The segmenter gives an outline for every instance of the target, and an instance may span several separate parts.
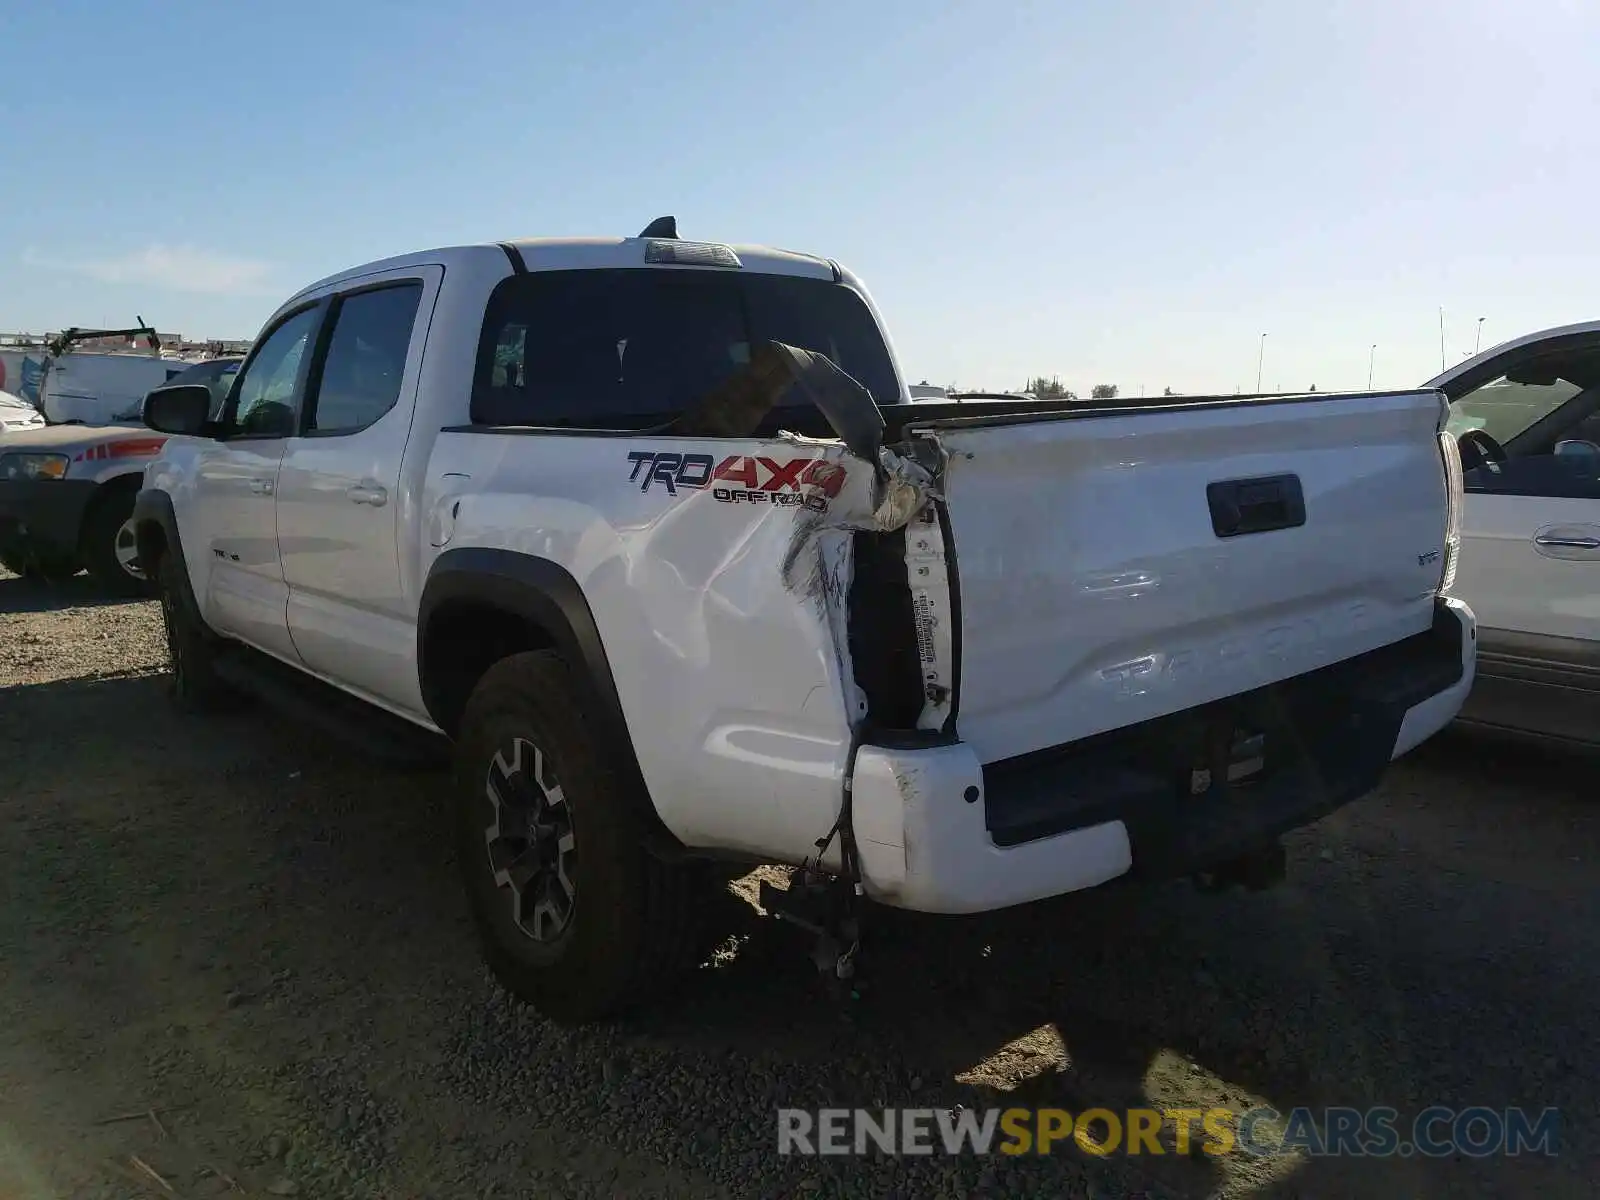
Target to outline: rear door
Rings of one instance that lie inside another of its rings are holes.
[[[1461,561],[1452,591],[1472,606],[1479,621],[1479,679],[1464,714],[1471,720],[1592,741],[1600,737],[1600,442],[1600,422],[1582,388],[1567,379],[1516,384],[1501,377],[1458,396],[1452,405],[1451,432],[1481,429],[1508,451],[1508,461],[1467,471]],[[1539,427],[1565,424],[1563,414],[1577,407],[1570,427],[1541,436]]]
[[[319,300],[285,315],[263,335],[237,375],[222,416],[226,437],[207,444],[196,461],[196,480],[186,510],[178,513],[186,554],[205,554],[208,568],[204,590],[205,617],[214,628],[293,662],[298,657],[289,636],[286,613],[288,591],[278,544],[275,498],[279,469],[288,440],[297,427],[317,335],[326,307]]]
[[[312,670],[412,713],[422,713],[416,667],[414,614],[402,597],[398,547],[402,462],[409,434],[427,324],[444,271],[438,266],[423,266],[362,278],[359,284],[329,297],[329,318],[312,375],[300,431],[287,445],[277,487],[277,534],[288,592],[288,628],[302,661]]]
[[[1600,484],[1594,460],[1579,454],[1515,454],[1504,464],[1487,464],[1467,471],[1462,558],[1453,590],[1475,608],[1481,636],[1490,652],[1500,630],[1530,638],[1600,640]],[[1455,400],[1449,431],[1482,430],[1502,445],[1516,446],[1523,431],[1556,413],[1579,396],[1581,388],[1562,379],[1546,384],[1519,384],[1497,379]],[[1548,648],[1558,660],[1566,653],[1556,641]]]

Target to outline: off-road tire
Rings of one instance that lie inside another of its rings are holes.
[[[553,1020],[569,1026],[604,1019],[665,991],[706,947],[703,924],[706,872],[694,864],[666,864],[645,851],[638,810],[630,802],[614,749],[604,744],[564,661],[553,652],[539,651],[511,655],[486,671],[467,703],[457,743],[454,818],[458,864],[488,965],[503,986]],[[552,786],[559,789],[574,845],[571,916],[559,933],[542,942],[517,922],[507,888],[497,882],[486,831],[500,821],[498,805],[487,795],[492,774],[517,753],[519,740],[523,756],[536,749]]]
[[[156,594],[158,584],[147,576],[142,579],[128,573],[119,560],[117,551],[118,541],[132,515],[137,493],[136,489],[113,485],[111,489],[96,497],[85,518],[79,544],[80,557],[98,586],[109,595],[132,598]]]
[[[187,600],[188,581],[177,556],[168,552],[157,560],[156,576],[169,653],[168,695],[175,707],[184,712],[201,713],[231,707],[236,695],[215,673],[216,637],[193,616]]]

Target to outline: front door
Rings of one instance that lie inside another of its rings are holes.
[[[1471,604],[1478,619],[1479,679],[1464,714],[1468,719],[1588,741],[1600,740],[1600,447],[1593,443],[1600,399],[1580,360],[1559,370],[1580,379],[1549,377],[1520,383],[1500,377],[1458,398],[1452,407],[1451,432],[1481,431],[1474,453],[1481,460],[1467,471],[1461,556],[1453,592]]]
[[[415,611],[404,600],[399,557],[403,483],[400,471],[410,430],[423,344],[442,269],[428,266],[360,280],[359,287],[330,297],[326,348],[313,370],[300,434],[289,442],[278,478],[277,533],[288,591],[288,628],[302,660],[308,668],[411,715],[424,715],[416,666]]]
[[[1594,498],[1474,493],[1466,496],[1462,552],[1455,591],[1469,600],[1491,644],[1499,631],[1548,640],[1552,650],[1562,642],[1592,643],[1595,660],[1600,665],[1600,494]]]
[[[203,554],[207,569],[203,601],[206,619],[213,628],[293,662],[297,657],[286,624],[287,589],[278,544],[275,503],[279,469],[289,437],[297,426],[314,339],[325,307],[319,303],[290,314],[264,337],[239,372],[222,416],[226,436],[210,445],[198,462],[192,513],[182,514],[182,527],[201,531],[197,546],[185,545],[186,555]]]

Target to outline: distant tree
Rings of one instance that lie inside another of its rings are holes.
[[[1045,400],[1077,400],[1076,395],[1064,386],[1058,377],[1047,378],[1040,376],[1029,379],[1023,390]]]
[[[1118,395],[1118,386],[1113,384],[1095,384],[1090,395],[1094,399],[1115,399]]]

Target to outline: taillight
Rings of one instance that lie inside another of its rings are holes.
[[[1442,594],[1448,591],[1455,581],[1462,537],[1462,516],[1464,504],[1464,481],[1462,464],[1456,439],[1446,431],[1438,435],[1445,475],[1447,507],[1447,524],[1441,576],[1438,590]]]

